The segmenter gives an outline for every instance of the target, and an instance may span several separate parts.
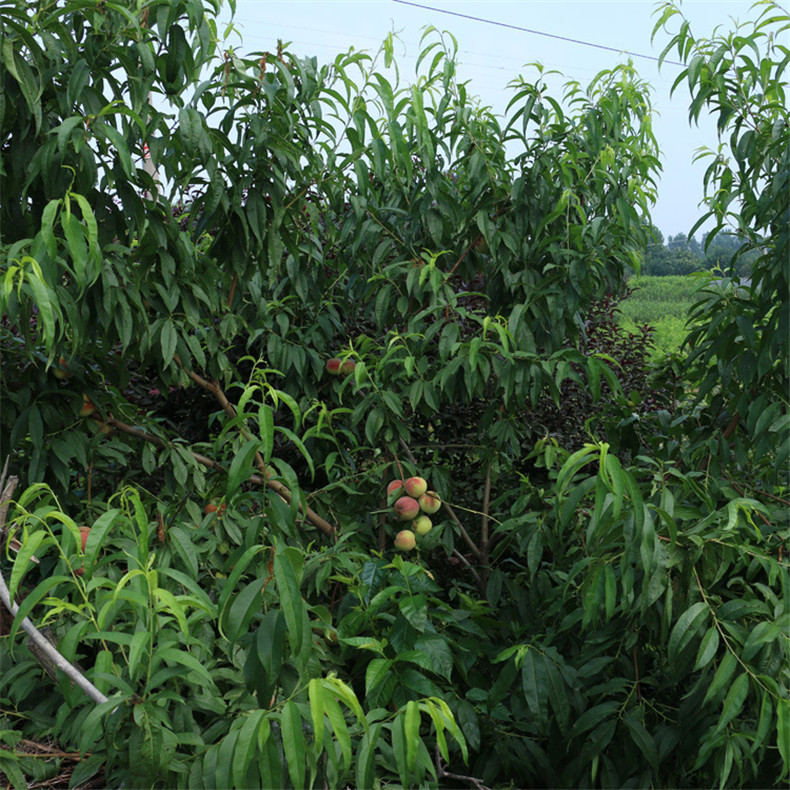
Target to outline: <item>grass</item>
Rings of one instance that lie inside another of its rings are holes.
[[[651,358],[656,359],[670,353],[679,353],[687,332],[685,324],[693,302],[693,293],[699,283],[695,277],[677,276],[660,277],[645,275],[631,278],[628,283],[633,289],[633,294],[620,303],[621,314],[620,325],[627,331],[634,331],[639,325],[650,324],[655,330],[653,337],[655,342]]]

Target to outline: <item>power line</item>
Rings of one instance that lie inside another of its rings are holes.
[[[406,0],[392,0],[392,2],[421,9],[463,18],[473,21],[555,39],[622,54],[654,61],[660,61],[657,57],[641,54],[571,38],[526,28],[506,23],[473,16],[445,9],[428,6]],[[686,64],[664,59],[663,63],[682,67]]]

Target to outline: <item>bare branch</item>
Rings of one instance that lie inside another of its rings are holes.
[[[465,528],[453,509],[448,503],[443,501],[442,504],[445,509],[448,513],[459,529],[464,540],[476,558],[478,560],[482,562],[484,558],[480,548],[476,545],[467,532]]]
[[[467,782],[479,790],[489,790],[481,779],[475,777],[457,774],[450,772],[445,769],[442,761],[438,743],[435,748],[435,762],[437,777],[439,779],[445,778]]]

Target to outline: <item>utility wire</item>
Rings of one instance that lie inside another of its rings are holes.
[[[526,28],[506,23],[473,16],[445,9],[428,6],[406,0],[392,0],[392,2],[444,14],[455,16],[482,23],[555,39],[627,55],[654,61],[660,61],[657,57],[641,54],[571,38]],[[666,60],[662,63],[683,67],[685,64],[673,61]]]

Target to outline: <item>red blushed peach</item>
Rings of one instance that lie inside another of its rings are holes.
[[[332,358],[327,361],[325,368],[327,372],[331,375],[340,375],[342,362],[339,358]]]
[[[70,378],[72,374],[64,357],[60,355],[57,365],[52,368],[53,375],[60,380],[65,380]]]
[[[403,489],[403,480],[394,480],[389,483],[387,487],[386,492],[388,496],[399,491]]]
[[[441,500],[438,494],[432,491],[428,491],[419,497],[418,501],[422,511],[428,514],[434,514],[441,508]]]
[[[83,394],[83,404],[80,409],[78,414],[80,418],[84,418],[90,416],[97,409],[87,394]]]
[[[411,477],[404,481],[404,487],[408,495],[416,499],[426,493],[427,489],[427,482],[421,477]]]
[[[411,520],[417,516],[419,512],[419,503],[411,497],[407,496],[401,496],[394,504],[394,511],[399,520],[403,521],[407,521]]]
[[[397,549],[401,551],[409,551],[415,548],[416,540],[414,533],[410,530],[403,530],[398,532],[393,543]]]

